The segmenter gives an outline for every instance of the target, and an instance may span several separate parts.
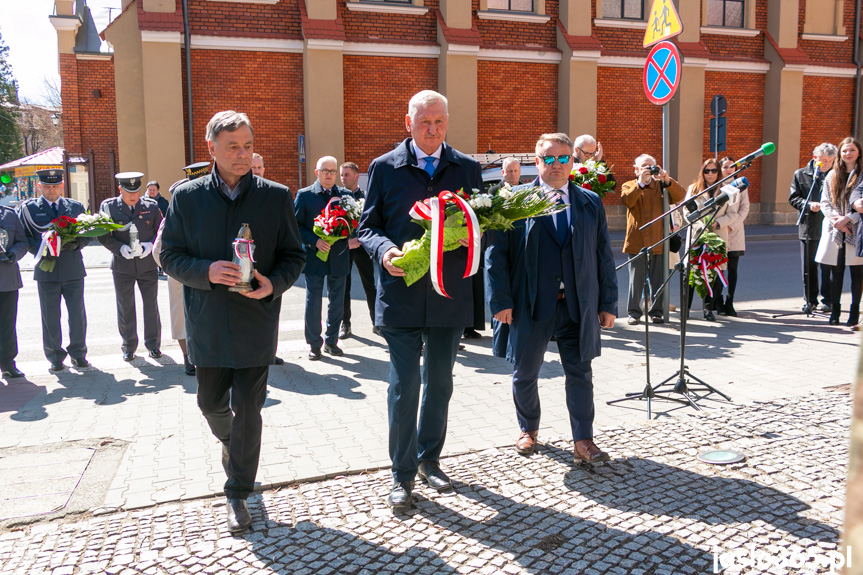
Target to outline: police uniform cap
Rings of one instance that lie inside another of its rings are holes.
[[[119,186],[124,190],[131,193],[138,192],[140,189],[143,182],[144,174],[140,172],[123,172],[115,174]]]
[[[188,180],[193,180],[205,175],[209,172],[210,162],[205,161],[191,164],[183,168]]]
[[[36,175],[41,183],[53,185],[59,184],[63,182],[64,170],[59,168],[49,168],[35,171]]]
[[[174,190],[182,184],[188,182],[189,180],[188,178],[184,178],[182,179],[177,181],[173,183],[170,187],[168,191],[171,194],[173,194]]]

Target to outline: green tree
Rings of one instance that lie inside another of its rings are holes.
[[[4,164],[20,157],[22,144],[18,127],[19,119],[19,113],[18,84],[14,77],[13,71],[7,59],[9,50],[0,34],[0,164]]]

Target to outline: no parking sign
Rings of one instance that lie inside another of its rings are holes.
[[[670,42],[664,41],[655,45],[649,53],[643,72],[643,84],[646,95],[649,101],[657,105],[663,105],[673,97],[680,82],[682,68],[680,55],[675,45]]]

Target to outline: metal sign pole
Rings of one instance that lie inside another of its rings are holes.
[[[669,102],[662,105],[662,132],[663,136],[662,149],[663,165],[668,166],[669,164],[670,153],[669,149],[670,119]],[[661,263],[663,272],[662,276],[663,284],[667,281],[669,272],[669,254],[667,243],[662,245],[662,252]],[[669,316],[670,290],[666,289],[661,293],[664,320],[668,324]],[[662,188],[663,213],[667,212],[669,208],[668,193],[666,189]],[[668,237],[670,233],[669,218],[664,218],[662,224],[662,231],[663,237]]]

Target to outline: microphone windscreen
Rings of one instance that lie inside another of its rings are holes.
[[[746,177],[741,177],[734,180],[731,184],[729,184],[738,188],[738,189],[742,189],[748,187],[749,185],[748,181]]]
[[[766,142],[768,143],[763,144],[761,148],[765,155],[769,155],[773,153],[774,152],[776,147],[774,143],[770,142]]]

